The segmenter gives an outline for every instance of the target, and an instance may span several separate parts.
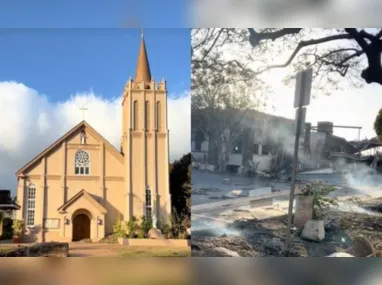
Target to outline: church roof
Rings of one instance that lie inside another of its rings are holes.
[[[64,212],[66,208],[67,208],[80,198],[83,197],[87,200],[95,207],[101,212],[99,213],[106,214],[107,212],[107,210],[90,194],[85,190],[84,189],[80,191],[75,195],[71,198],[59,208],[58,209],[59,212]]]
[[[151,76],[150,68],[147,53],[144,38],[142,33],[142,35],[137,63],[135,81],[138,82],[142,81],[147,82],[151,82],[152,77]]]
[[[105,148],[109,150],[123,163],[123,155],[109,142],[92,127],[86,121],[82,121],[77,125],[70,130],[42,152],[21,168],[16,172],[16,175],[19,175],[40,161],[40,159],[52,151],[58,146],[72,135],[80,130],[85,127],[88,132],[93,135],[97,139],[105,143]]]

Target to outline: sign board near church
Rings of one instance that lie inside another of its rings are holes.
[[[294,102],[294,108],[299,108],[299,107],[308,106],[310,102],[311,89],[312,83],[312,78],[313,70],[314,69],[310,68],[308,69],[298,73],[296,76],[296,84]],[[300,105],[301,102],[301,106]]]
[[[44,219],[44,228],[47,229],[59,229],[60,225],[60,219],[51,219],[48,218]]]

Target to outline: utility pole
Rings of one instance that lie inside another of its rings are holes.
[[[288,219],[287,229],[285,243],[285,253],[287,257],[289,254],[289,247],[291,236],[291,232],[293,213],[293,205],[295,193],[296,176],[298,163],[298,154],[300,138],[302,123],[305,122],[306,112],[306,108],[302,107],[309,105],[310,101],[310,97],[312,77],[312,70],[311,68],[297,74],[296,79],[296,86],[294,104],[294,108],[297,108],[296,113],[296,131],[293,162],[291,180],[291,186],[289,198]]]

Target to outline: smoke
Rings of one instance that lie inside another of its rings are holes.
[[[227,221],[211,216],[207,214],[200,215],[196,214],[192,214],[192,221],[191,226],[192,236],[214,236],[216,237],[224,235],[229,235],[240,236],[241,232],[240,231],[228,226],[231,222]],[[224,211],[219,213],[219,216],[224,216]]]
[[[365,214],[373,216],[381,216],[381,214],[379,213],[368,210],[362,207],[357,204],[349,202],[338,202],[338,205],[336,206],[335,207],[336,210],[343,212],[354,213]]]
[[[348,167],[344,169],[347,172],[344,176],[346,180],[348,186],[368,192],[371,190],[381,189],[382,185],[382,177],[374,169],[367,165],[360,163],[356,163],[358,164],[348,165]]]

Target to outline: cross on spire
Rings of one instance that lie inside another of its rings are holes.
[[[145,29],[141,28],[141,36],[143,39],[144,35],[144,30]]]
[[[85,119],[85,111],[88,111],[88,108],[86,108],[83,106],[80,108],[78,109],[82,111],[83,119],[84,121]]]

